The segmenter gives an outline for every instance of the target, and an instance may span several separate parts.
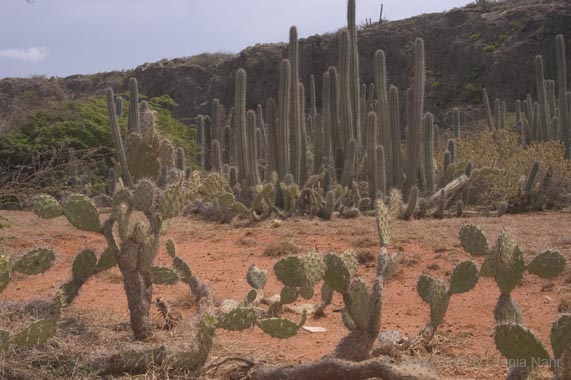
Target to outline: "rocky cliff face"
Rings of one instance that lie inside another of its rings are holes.
[[[571,42],[571,2],[567,0],[532,2],[512,0],[508,3],[495,4],[488,13],[473,5],[443,13],[427,14],[405,20],[375,24],[359,31],[359,51],[361,59],[361,79],[365,84],[373,81],[373,60],[376,49],[385,49],[389,74],[389,83],[394,84],[400,89],[402,95],[411,84],[414,57],[412,48],[415,37],[422,37],[425,42],[427,57],[427,90],[426,109],[434,113],[440,123],[447,123],[447,111],[454,106],[463,106],[467,111],[479,105],[481,87],[487,87],[491,98],[499,97],[508,101],[508,108],[513,108],[514,99],[523,98],[528,93],[535,94],[533,58],[538,54],[543,55],[546,63],[546,78],[555,79],[555,35],[563,34],[567,42]],[[139,80],[141,92],[150,98],[167,94],[180,105],[172,110],[179,119],[192,118],[201,113],[208,114],[210,101],[216,97],[224,104],[230,107],[233,101],[235,71],[242,66],[248,74],[248,105],[264,104],[269,96],[277,97],[278,64],[286,54],[286,44],[268,44],[249,47],[237,55],[184,58],[143,65],[133,70],[58,78],[5,79],[0,81],[0,129],[16,128],[28,111],[59,101],[101,94],[107,86],[112,86],[120,93],[126,90],[127,77],[134,76]],[[330,66],[337,64],[339,43],[336,34],[309,37],[300,41],[301,81],[307,85],[310,73],[316,75],[319,102],[322,73]],[[567,60],[571,62],[571,46],[567,45]]]

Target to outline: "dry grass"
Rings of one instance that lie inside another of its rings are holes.
[[[281,257],[301,253],[303,247],[290,240],[285,241],[281,241],[276,243],[273,243],[266,247],[263,253],[264,256],[271,257]]]

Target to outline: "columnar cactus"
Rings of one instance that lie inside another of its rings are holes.
[[[299,75],[299,48],[297,28],[293,25],[290,29],[289,54],[288,58],[291,66],[290,79],[289,121],[290,129],[290,171],[293,176],[295,181],[299,183],[301,166],[301,124],[302,117],[300,110]]]
[[[350,140],[355,138],[353,131],[353,112],[351,95],[350,63],[351,55],[350,37],[347,30],[343,30],[340,34],[340,52],[339,75],[340,79],[339,84],[339,97],[340,101],[339,105],[340,117],[340,138],[341,136],[340,145],[333,145],[342,149],[344,154],[346,154],[348,148],[348,144]],[[332,79],[332,75],[330,72],[330,80]]]
[[[426,183],[425,187],[429,195],[432,195],[436,190],[436,179],[434,163],[434,156],[433,152],[434,148],[433,137],[434,139],[433,122],[433,116],[431,113],[427,113],[423,118],[424,140],[424,164]]]
[[[307,148],[307,132],[305,118],[305,90],[303,84],[299,83],[298,85],[299,89],[299,117],[300,147],[299,145],[300,162],[299,177],[298,182],[302,185],[306,183],[308,177]]]
[[[366,170],[368,174],[369,191],[369,195],[371,199],[375,198],[377,191],[377,182],[376,175],[378,175],[377,166],[377,157],[376,153],[377,141],[377,114],[372,111],[368,113],[367,122],[367,136],[365,141],[366,149]]]
[[[539,136],[541,141],[545,141],[549,140],[549,132],[551,120],[551,116],[549,110],[549,106],[547,96],[545,80],[544,75],[544,68],[543,59],[539,54],[535,58],[535,70],[537,94],[539,102],[540,109],[540,115]]]
[[[289,115],[290,93],[292,87],[291,80],[291,68],[289,60],[282,60],[280,68],[279,93],[278,124],[278,134],[277,132],[280,150],[278,166],[278,177],[283,180],[290,171],[290,153],[289,144],[290,128],[289,123],[290,119]]]
[[[138,84],[136,78],[129,78],[129,90],[130,94],[129,101],[128,127],[128,134],[134,133],[141,134],[141,130],[139,114],[139,103]]]
[[[425,61],[424,42],[421,38],[417,38],[415,45],[416,57],[414,91],[414,99],[412,116],[408,131],[408,146],[407,153],[408,153],[406,182],[404,187],[406,191],[414,186],[416,181],[420,164],[420,142],[421,144],[420,136],[424,105],[425,79]]]
[[[352,119],[351,123],[353,130],[352,136],[356,139],[358,152],[361,148],[361,131],[360,108],[360,83],[359,79],[360,75],[359,68],[359,59],[357,37],[356,14],[356,0],[349,0],[347,17],[348,21],[348,27],[349,47],[348,51],[349,57],[349,75],[348,79],[349,83],[349,87],[351,114]]]
[[[461,136],[461,128],[460,111],[458,108],[454,108],[453,111],[453,127],[454,137],[456,138],[460,138]]]
[[[393,110],[389,110],[389,96],[387,93],[387,74],[385,58],[385,54],[383,50],[377,50],[375,54],[375,87],[377,91],[377,97],[379,106],[377,112],[377,129],[376,144],[383,146],[387,158],[393,157],[393,144],[392,135],[394,131],[391,119]],[[387,172],[388,183],[389,187],[394,185],[393,165],[389,165]]]
[[[121,167],[121,174],[124,184],[128,187],[132,186],[133,183],[128,169],[126,153],[125,153],[122,136],[117,117],[115,106],[113,90],[110,88],[106,90],[108,111],[111,134],[115,148],[115,155]]]
[[[311,118],[312,129],[313,133],[313,146],[314,150],[313,165],[313,174],[321,174],[323,170],[323,164],[324,150],[325,140],[322,125],[322,118],[320,114],[316,114],[315,119]]]
[[[565,147],[565,153],[564,155],[565,159],[571,159],[571,111],[569,108],[569,104],[567,101],[567,79],[565,47],[564,37],[561,35],[557,35],[556,40],[557,72],[557,82],[559,102],[559,116],[561,128],[561,137]]]
[[[389,93],[389,99],[390,119],[391,127],[390,125],[392,140],[392,172],[393,176],[392,185],[397,188],[402,188],[404,180],[403,175],[403,161],[401,147],[400,112],[398,95],[398,89],[394,86],[390,86]]]
[[[257,152],[256,141],[256,115],[253,110],[249,110],[247,114],[247,122],[246,129],[244,134],[246,150],[247,154],[247,168],[248,172],[246,174],[247,184],[250,186],[255,186],[260,184],[260,180],[258,168],[258,162],[256,152]]]
[[[492,115],[488,93],[486,88],[482,88],[482,100],[484,105],[484,109],[487,123],[490,130],[494,130],[494,125]]]
[[[248,147],[246,117],[246,73],[244,69],[239,69],[236,73],[235,102],[235,113],[234,117],[235,123],[235,155],[238,168],[238,179],[239,183],[243,184],[249,172]]]

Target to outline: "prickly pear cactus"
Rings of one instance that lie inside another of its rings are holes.
[[[51,337],[55,335],[56,329],[56,320],[39,320],[32,323],[22,331],[16,335],[11,339],[10,343],[22,347],[31,347],[43,344]]]
[[[116,257],[110,249],[106,249],[101,255],[97,263],[95,272],[98,273],[109,269],[113,267],[118,264]]]
[[[515,323],[522,324],[522,313],[520,308],[516,301],[509,295],[505,294],[501,294],[499,298],[498,302],[494,310],[494,319],[497,324],[506,323]]]
[[[429,304],[432,302],[434,290],[437,286],[440,286],[440,282],[432,277],[425,274],[421,274],[417,282],[417,292],[424,302]]]
[[[166,190],[160,203],[160,212],[161,216],[164,220],[178,216],[182,211],[184,205],[185,197],[185,193],[182,182],[172,185]]]
[[[567,314],[559,317],[552,326],[550,337],[552,347],[555,359],[560,359],[564,353],[570,352],[571,348],[571,315]]]
[[[256,323],[257,319],[257,315],[253,309],[244,307],[241,307],[224,314],[217,319],[217,327],[220,328],[231,331],[242,331],[253,327]]]
[[[346,263],[340,256],[332,254],[325,255],[325,263],[327,268],[323,278],[324,280],[330,288],[340,293],[345,293],[350,285],[351,276],[351,272]]]
[[[291,256],[280,259],[274,266],[274,271],[279,281],[283,283],[286,286],[295,287],[299,287],[304,285],[306,280],[304,262],[303,258],[296,256]]]
[[[565,270],[566,262],[564,256],[560,253],[556,251],[551,250],[547,250],[535,257],[526,267],[527,271],[543,278],[554,278],[560,275]]]
[[[72,270],[72,274],[73,280],[80,283],[84,283],[94,274],[96,270],[97,262],[96,254],[91,250],[85,250],[77,255],[73,263]]]
[[[0,293],[2,293],[6,288],[7,287],[10,280],[12,265],[10,258],[6,256],[0,256]]]
[[[257,321],[258,327],[265,333],[275,338],[283,339],[287,339],[292,337],[296,335],[298,331],[299,327],[296,323],[284,318],[269,318],[265,319],[261,319]]]
[[[494,336],[497,349],[509,360],[517,361],[517,363],[525,363],[525,367],[533,367],[547,363],[550,358],[549,354],[541,341],[527,328],[518,324],[500,324],[496,326]]]
[[[306,285],[312,286],[311,288],[321,280],[325,274],[326,266],[325,262],[322,256],[315,252],[312,252],[304,257],[304,269],[306,280]],[[312,297],[303,297],[307,299]]]
[[[450,294],[458,294],[463,293],[469,291],[475,287],[478,281],[479,277],[478,270],[475,264],[471,261],[466,261],[457,265],[454,269],[451,276],[450,287]]]
[[[280,302],[283,304],[290,304],[294,303],[297,299],[299,294],[297,289],[298,288],[289,286],[284,286],[286,287],[283,287],[280,293]]]
[[[446,288],[443,284],[439,284],[439,286],[437,286],[433,289],[432,300],[430,304],[430,314],[431,322],[433,326],[438,326],[442,324],[449,305],[450,299],[450,293],[446,289]]]
[[[494,272],[496,281],[501,292],[509,295],[513,289],[521,283],[525,269],[525,265],[522,252],[519,249],[514,243],[509,230],[504,229],[498,240],[497,244],[492,254],[494,258]]]
[[[389,213],[383,201],[379,199],[376,202],[376,220],[380,241],[381,246],[385,246],[390,244],[391,237],[390,222],[390,218]]]
[[[344,297],[345,305],[350,316],[359,330],[366,330],[368,327],[371,304],[371,294],[366,283],[360,279],[356,279],[351,282],[347,293]]]
[[[158,191],[156,187],[152,182],[147,179],[142,179],[137,185],[133,193],[133,205],[136,210],[143,211],[147,212],[151,210],[154,205],[156,200],[156,196]]]
[[[64,211],[62,207],[58,201],[54,198],[48,195],[43,194],[35,197],[34,200],[34,211],[37,216],[41,218],[48,219],[54,218],[63,215]]]
[[[261,270],[257,268],[253,263],[249,268],[247,274],[247,281],[250,286],[255,289],[259,290],[264,288],[267,281],[268,275],[267,270]]]
[[[161,285],[174,285],[178,282],[179,278],[176,272],[168,268],[164,267],[153,266],[150,270],[152,276],[152,280],[154,284]]]
[[[99,215],[95,206],[89,198],[81,194],[72,194],[67,201],[64,208],[65,215],[70,223],[75,227],[81,230],[91,232],[101,232],[101,224],[99,219]]]
[[[460,238],[462,246],[466,252],[474,256],[481,256],[488,255],[490,252],[487,239],[483,233],[478,227],[471,225],[463,225],[460,231]]]
[[[27,253],[15,262],[12,269],[17,272],[27,275],[34,275],[42,273],[48,270],[53,264],[55,260],[55,254],[51,250],[40,248],[31,251]]]
[[[136,134],[129,134],[127,141],[127,162],[130,174],[134,182],[144,178],[151,178],[152,180],[156,180],[160,173],[160,162],[159,158],[160,152],[160,142],[157,136],[150,136],[149,141],[145,141],[142,137]]]

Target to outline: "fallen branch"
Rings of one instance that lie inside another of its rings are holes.
[[[397,365],[389,363],[386,359],[375,358],[360,362],[352,362],[339,359],[325,358],[316,362],[304,364],[297,366],[271,367],[263,364],[257,365],[253,368],[248,377],[249,380],[359,380],[374,378],[378,378],[384,380],[434,380],[439,378],[430,371],[420,366],[408,365]]]

